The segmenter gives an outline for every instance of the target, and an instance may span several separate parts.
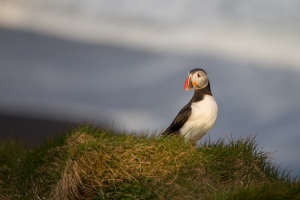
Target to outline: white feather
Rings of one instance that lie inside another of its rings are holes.
[[[191,142],[195,143],[201,138],[210,130],[214,123],[217,117],[218,109],[217,105],[212,95],[205,95],[202,101],[192,103],[191,106],[192,110],[191,115],[187,121],[184,125],[179,131],[181,135],[183,135],[185,139]]]

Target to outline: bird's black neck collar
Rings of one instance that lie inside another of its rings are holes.
[[[211,92],[210,86],[210,82],[208,80],[208,84],[205,88],[196,90],[195,89],[194,94],[191,100],[191,102],[197,102],[203,100],[204,96],[207,95],[213,96]]]

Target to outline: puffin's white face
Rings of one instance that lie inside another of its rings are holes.
[[[188,76],[185,81],[184,85],[184,89],[185,91],[188,90],[195,89],[193,90],[202,89],[208,85],[208,77],[206,73],[202,70],[198,69],[194,69],[189,72]]]

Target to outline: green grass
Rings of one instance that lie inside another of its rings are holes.
[[[195,147],[179,137],[147,137],[142,134],[116,134],[109,130],[92,127],[88,125],[82,125],[66,133],[49,139],[39,146],[33,149],[25,149],[22,145],[13,143],[0,143],[0,199],[114,199],[300,199],[300,186],[296,181],[296,177],[291,177],[288,172],[271,162],[269,154],[258,148],[254,137],[235,139],[230,138],[213,141],[204,141],[199,147]]]
[[[26,148],[25,146],[21,144],[21,142],[10,140],[6,140],[4,141],[0,141],[0,199],[5,199],[9,197],[12,193],[13,178],[14,176],[15,169],[18,164],[25,156],[27,152]]]

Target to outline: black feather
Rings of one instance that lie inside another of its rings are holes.
[[[191,113],[191,103],[188,103],[187,105],[182,108],[171,124],[162,134],[162,135],[175,134],[179,134],[179,131],[180,129],[188,119],[190,117]]]

